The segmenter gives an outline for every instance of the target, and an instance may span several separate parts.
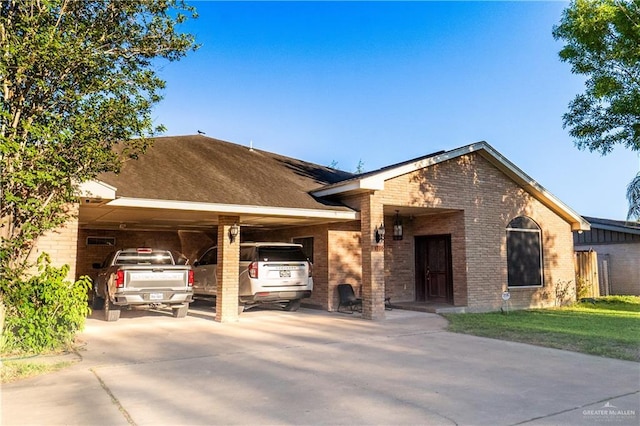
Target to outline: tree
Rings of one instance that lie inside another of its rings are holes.
[[[586,149],[606,155],[618,144],[634,151],[640,151],[640,1],[606,0],[574,0],[564,11],[560,24],[553,29],[553,38],[562,40],[566,43],[559,53],[561,60],[571,64],[573,73],[586,76],[585,92],[576,96],[569,106],[569,111],[563,115],[564,125],[569,131],[579,149]],[[634,201],[630,199],[629,217],[636,216],[640,208],[637,197]]]
[[[152,106],[159,101],[165,84],[153,70],[157,60],[177,61],[196,47],[193,36],[179,32],[176,27],[189,18],[197,18],[195,10],[180,0],[141,0],[137,1],[99,0],[5,0],[0,3],[0,219],[0,280],[4,286],[23,278],[28,266],[28,256],[38,236],[65,223],[72,213],[68,207],[76,199],[78,185],[104,172],[117,172],[124,160],[134,158],[145,150],[149,142],[147,138],[163,129],[154,125],[151,117]]]
[[[627,188],[627,198],[630,205],[628,215],[628,219],[634,217],[640,221],[640,173],[638,173],[634,179],[630,182]]]

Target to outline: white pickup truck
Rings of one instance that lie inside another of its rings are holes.
[[[189,304],[193,299],[193,281],[194,275],[191,266],[182,261],[169,250],[161,250],[149,248],[131,248],[113,252],[101,263],[92,264],[97,271],[93,286],[95,293],[93,301],[94,310],[104,309],[104,316],[106,321],[117,321],[120,316],[120,308],[138,306],[151,308],[162,307],[172,308],[174,317],[181,318],[187,315]]]

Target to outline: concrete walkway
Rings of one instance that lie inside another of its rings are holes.
[[[272,310],[254,310],[243,313],[238,323],[222,324],[213,321],[213,309],[206,304],[195,305],[186,319],[175,319],[167,313],[124,311],[119,322],[107,323],[98,318],[90,318],[82,337],[86,344],[80,353],[82,360],[66,370],[2,386],[2,425],[273,425],[280,424],[419,425],[539,425],[562,424],[589,425],[638,425],[640,417],[640,364],[445,332],[446,321],[435,314],[395,310],[386,312],[387,320],[372,322],[350,315],[303,309],[295,313]]]

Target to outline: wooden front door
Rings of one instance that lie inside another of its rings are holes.
[[[416,258],[416,301],[427,301],[453,303],[452,265],[451,260],[451,235],[439,235],[437,236],[428,236],[416,237],[415,242]]]

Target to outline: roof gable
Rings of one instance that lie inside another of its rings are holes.
[[[570,224],[573,230],[586,230],[590,229],[587,221],[530,177],[486,142],[479,142],[448,151],[442,151],[412,160],[387,167],[332,184],[311,192],[314,196],[319,197],[337,196],[362,191],[383,190],[387,180],[472,153],[477,153],[487,160],[535,198],[544,204]]]

